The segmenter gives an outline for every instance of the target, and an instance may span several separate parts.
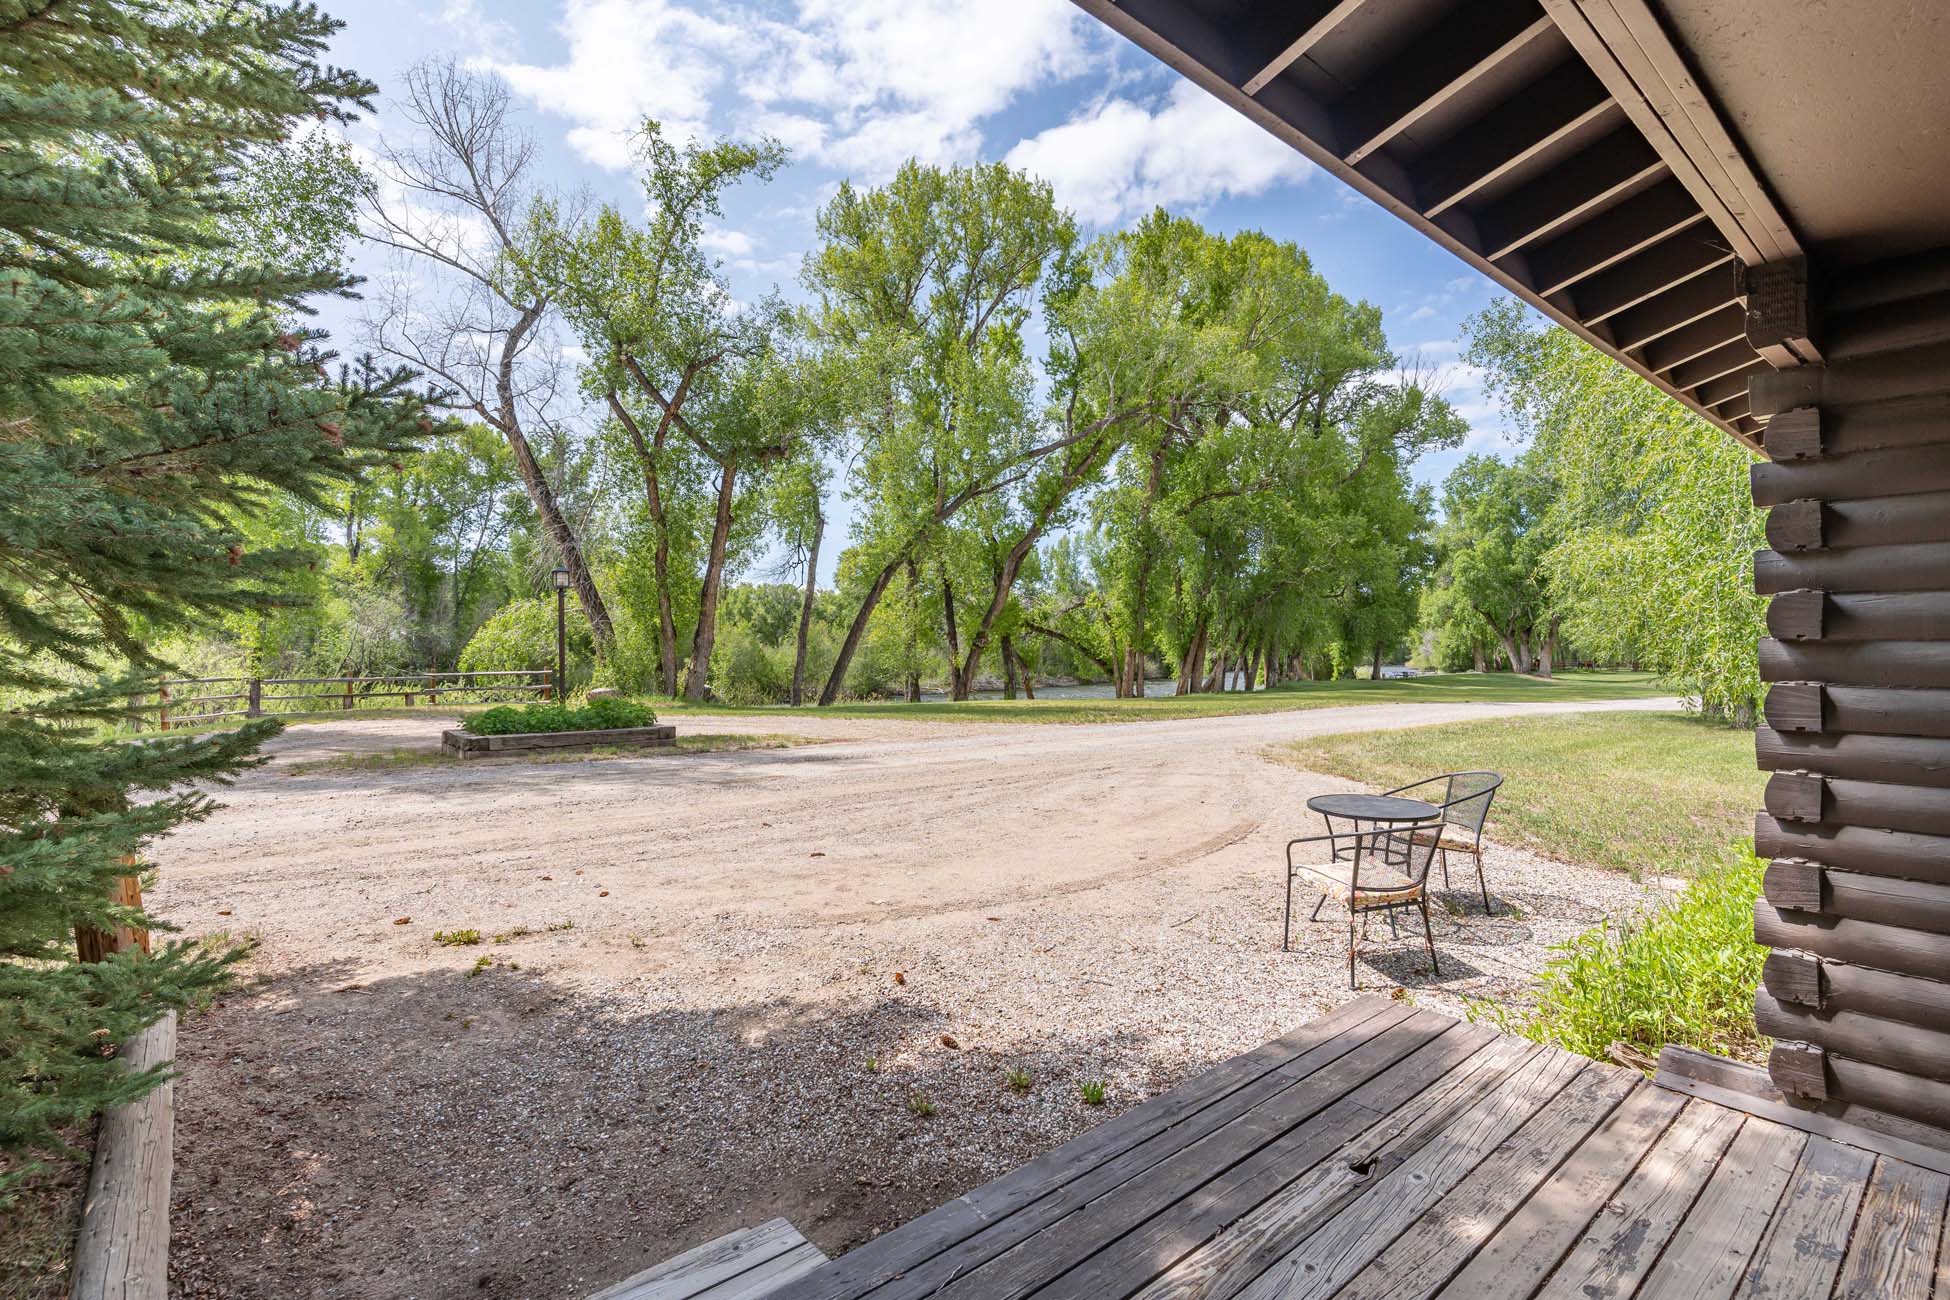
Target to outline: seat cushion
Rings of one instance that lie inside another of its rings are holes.
[[[1368,906],[1396,902],[1413,902],[1421,896],[1423,887],[1398,869],[1374,859],[1366,859],[1361,863],[1360,888],[1352,900],[1355,906]],[[1354,863],[1345,860],[1323,864],[1296,866],[1295,875],[1321,892],[1346,903],[1350,898]]]
[[[1478,833],[1464,826],[1453,824],[1446,824],[1442,829],[1438,842],[1441,848],[1472,853],[1478,846],[1479,840]]]

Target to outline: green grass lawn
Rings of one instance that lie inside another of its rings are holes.
[[[665,721],[705,722],[712,717],[774,717],[815,716],[1009,724],[1030,723],[1057,724],[1122,723],[1265,713],[1372,704],[1416,703],[1593,701],[1654,698],[1671,693],[1657,684],[1651,674],[1620,671],[1562,672],[1550,680],[1507,673],[1456,673],[1377,681],[1358,679],[1284,684],[1271,690],[1132,699],[1080,699],[933,701],[909,704],[903,701],[847,702],[828,707],[695,705],[659,697],[640,697]],[[330,722],[350,719],[428,716],[448,717],[483,710],[487,704],[443,704],[435,706],[389,706],[281,715],[287,723]],[[235,720],[175,729],[184,735],[230,728]]]
[[[1704,863],[1724,860],[1731,844],[1750,834],[1753,814],[1761,805],[1766,774],[1756,769],[1752,734],[1681,714],[1621,712],[1503,719],[1318,738],[1271,751],[1279,761],[1385,788],[1450,770],[1491,769],[1506,775],[1487,826],[1490,838],[1562,859],[1640,872],[1687,873]]]
[[[1460,673],[1375,681],[1363,679],[1284,684],[1271,690],[1135,699],[1078,699],[942,701],[911,703],[892,701],[844,703],[824,708],[698,706],[664,699],[647,700],[665,720],[715,715],[738,716],[790,715],[799,712],[827,716],[997,723],[1091,723],[1148,721],[1287,711],[1364,704],[1412,703],[1589,701],[1656,697],[1665,693],[1648,674],[1625,672],[1569,672],[1547,679],[1504,673]]]

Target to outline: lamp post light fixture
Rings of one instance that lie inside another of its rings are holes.
[[[566,596],[570,583],[570,573],[566,567],[558,566],[552,570],[552,578],[557,596],[557,652],[554,688],[551,694],[558,701],[563,700],[566,683]]]

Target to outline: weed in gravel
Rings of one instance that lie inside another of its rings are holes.
[[[1016,1067],[1008,1070],[1004,1077],[1005,1085],[1011,1090],[1019,1094],[1024,1094],[1028,1092],[1032,1084],[1032,1077],[1026,1069]]]
[[[643,949],[646,945],[646,941],[642,935],[637,933],[632,932],[627,936],[632,947],[636,949]]]
[[[549,932],[558,932],[571,930],[575,928],[575,922],[572,918],[556,922],[548,923],[545,928]]]
[[[468,978],[473,978],[481,974],[493,964],[493,959],[483,954],[466,973]]]
[[[1099,1080],[1086,1080],[1079,1083],[1078,1087],[1081,1100],[1085,1105],[1096,1106],[1104,1104],[1106,1097],[1106,1089],[1104,1083]]]
[[[436,931],[432,937],[435,943],[444,946],[467,946],[478,945],[483,939],[478,929],[457,929],[449,931]]]
[[[503,944],[521,938],[534,932],[527,927],[523,926],[516,926],[509,930],[492,936],[492,943]]]
[[[917,1117],[926,1118],[935,1115],[938,1107],[920,1090],[916,1089],[910,1093],[908,1100],[908,1107],[911,1113]]]
[[[864,1060],[863,1064],[864,1070],[868,1073],[877,1073],[879,1068],[877,1058],[869,1056]]]

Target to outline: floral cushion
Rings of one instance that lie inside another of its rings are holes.
[[[1374,858],[1365,858],[1360,865],[1359,889],[1353,900],[1358,907],[1416,900],[1422,895],[1422,884],[1413,880],[1399,869]],[[1347,860],[1296,867],[1295,874],[1320,891],[1345,903],[1349,900],[1355,865]]]

